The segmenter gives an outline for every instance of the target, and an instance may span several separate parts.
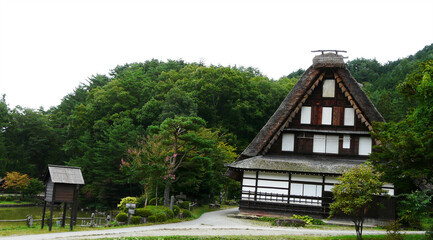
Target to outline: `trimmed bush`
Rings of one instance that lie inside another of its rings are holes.
[[[144,208],[138,208],[137,210],[136,208],[136,212],[135,215],[138,216],[143,217],[147,217],[153,214],[153,213],[150,209]]]
[[[323,220],[319,219],[313,219],[312,224],[315,225],[325,225],[325,222]]]
[[[307,215],[303,216],[299,215],[295,215],[295,214],[290,218],[295,219],[299,219],[305,221],[305,224],[309,225],[312,224],[312,223],[314,219],[311,217]]]
[[[306,223],[304,220],[298,219],[276,219],[275,221],[275,225],[280,226],[289,226],[300,227],[304,227]]]
[[[165,222],[167,219],[167,215],[165,213],[161,212],[156,214],[155,213],[156,219],[156,221],[159,222]]]
[[[180,212],[180,207],[176,205],[175,206],[174,204],[173,209],[174,216],[178,216]]]
[[[188,209],[189,208],[189,204],[192,202],[188,201],[183,201],[183,202],[179,204],[180,208],[184,209]]]
[[[145,195],[143,195],[138,198],[137,199],[136,207],[139,208],[143,208],[145,207],[145,203],[146,199]]]
[[[133,224],[140,224],[141,218],[140,216],[132,216],[130,219],[130,223]]]
[[[117,207],[123,211],[127,210],[126,209],[126,203],[135,203],[136,205],[137,201],[137,198],[135,197],[124,197],[126,198],[122,198],[120,202],[117,206]]]
[[[116,221],[119,222],[127,222],[127,214],[122,212],[120,212],[116,217]]]
[[[168,219],[172,219],[174,216],[174,212],[170,209],[169,208],[165,210],[164,211]]]
[[[148,217],[147,220],[149,222],[155,223],[157,219],[156,216],[157,215],[152,215]]]
[[[190,211],[186,209],[185,208],[182,212],[183,218],[188,218],[192,217],[192,215],[191,211]]]

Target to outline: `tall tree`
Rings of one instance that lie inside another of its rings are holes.
[[[409,192],[413,185],[422,190],[433,189],[433,61],[428,61],[421,64],[418,69],[411,74],[407,76],[406,80],[399,86],[400,92],[407,98],[415,100],[417,104],[415,108],[409,113],[405,119],[397,123],[392,122],[386,123],[376,123],[374,137],[380,140],[382,144],[376,147],[374,152],[369,157],[376,168],[385,173],[386,180],[392,182],[397,186],[401,187],[401,190]]]

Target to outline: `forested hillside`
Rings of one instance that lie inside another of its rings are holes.
[[[82,189],[82,198],[87,204],[96,203],[106,206],[113,206],[123,196],[140,194],[139,181],[122,172],[120,168],[121,159],[126,158],[128,149],[137,145],[139,141],[167,119],[172,119],[176,116],[197,117],[204,120],[210,136],[226,143],[228,148],[240,153],[267,121],[296,82],[303,71],[299,70],[277,80],[268,79],[256,69],[218,66],[205,66],[195,63],[186,63],[182,60],[162,62],[154,59],[145,62],[127,64],[114,68],[109,75],[98,75],[89,77],[87,83],[79,86],[70,94],[64,97],[60,105],[47,111],[22,108],[10,109],[7,104],[7,97],[0,100],[0,177],[11,171],[26,173],[33,177],[41,178],[48,164],[68,164],[82,167],[87,186]],[[388,121],[398,121],[404,117],[413,100],[406,100],[395,89],[420,63],[428,59],[433,59],[433,44],[412,56],[382,65],[375,60],[357,59],[347,63],[348,68],[370,96],[378,109]],[[234,160],[235,154],[228,153],[231,159],[215,158],[204,160],[198,164],[182,165],[178,171],[188,177],[180,178],[173,182],[175,192],[184,192],[196,198],[203,198],[217,193],[225,187],[223,182],[219,181],[224,171],[223,164]],[[198,196],[197,189],[205,189],[204,185],[211,182],[217,185],[212,191]],[[187,175],[188,172],[201,173]]]

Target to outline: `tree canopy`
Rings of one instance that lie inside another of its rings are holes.
[[[420,64],[418,69],[408,75],[404,82],[399,85],[399,91],[407,98],[414,101],[416,105],[402,121],[395,123],[393,122],[376,124],[374,136],[381,141],[381,145],[377,146],[370,158],[375,167],[384,172],[388,181],[395,183],[408,192],[414,186],[422,190],[433,189],[433,87],[433,59]]]
[[[159,61],[154,59],[139,63],[129,63],[115,67],[109,74],[92,76],[63,98],[59,105],[48,110],[21,107],[9,108],[5,95],[0,100],[0,177],[5,176],[6,172],[16,171],[27,174],[33,178],[41,178],[48,164],[68,164],[82,167],[83,175],[87,184],[82,190],[81,201],[89,207],[110,207],[118,203],[120,197],[131,195],[140,195],[144,188],[134,176],[126,173],[120,169],[121,159],[128,159],[128,150],[141,146],[137,142],[150,140],[163,132],[152,132],[156,125],[161,131],[161,124],[167,120],[179,117],[191,117],[203,119],[206,127],[196,133],[200,137],[213,140],[220,149],[207,152],[203,155],[187,157],[176,171],[176,176],[186,176],[172,183],[173,192],[182,191],[197,199],[207,199],[222,188],[219,183],[225,183],[223,162],[211,159],[232,159],[234,153],[240,153],[261,129],[303,73],[300,69],[277,80],[269,79],[256,69],[243,67],[205,66],[200,63],[187,63],[181,60]],[[416,97],[406,98],[396,91],[396,86],[403,83],[406,75],[415,69],[419,63],[433,58],[433,43],[412,56],[382,65],[375,60],[357,59],[348,62],[347,66],[353,75],[358,80],[387,121],[399,121],[404,120],[410,106],[423,106],[422,102]],[[428,107],[410,112],[411,120],[399,126],[384,125],[383,129],[407,128],[422,132],[422,126],[428,124]],[[399,132],[395,134],[413,134],[413,141],[408,138],[408,145],[413,143],[418,155],[428,144],[428,131],[421,134]],[[407,95],[415,95],[410,86],[423,85],[417,80],[400,90]],[[406,174],[396,168],[389,168],[396,174]],[[229,181],[224,188],[229,189],[236,185]],[[428,173],[413,170],[420,177]],[[424,161],[420,156],[417,160]],[[419,124],[413,124],[420,119]]]

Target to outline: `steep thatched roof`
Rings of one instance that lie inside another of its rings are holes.
[[[339,55],[329,53],[324,56],[316,60],[312,66],[308,68],[289,93],[269,120],[239,157],[238,161],[244,159],[264,154],[273,142],[283,129],[290,121],[293,116],[299,109],[302,104],[317,84],[323,77],[326,71],[332,71],[340,88],[354,107],[357,115],[361,120],[372,131],[371,123],[385,121],[357,82],[350,73],[344,64],[343,58]]]
[[[345,171],[360,165],[366,161],[364,160],[354,160],[353,158],[341,156],[317,155],[305,156],[307,155],[293,155],[289,157],[288,156],[274,155],[267,155],[263,156],[261,155],[254,157],[238,161],[237,161],[226,166],[232,169],[252,170],[271,171],[291,172],[300,173],[341,174]]]
[[[75,184],[83,185],[84,184],[84,180],[81,172],[81,168],[77,167],[65,166],[53,165],[49,165],[48,168],[48,173],[46,176],[46,180],[49,176],[50,177],[52,182],[54,183]]]

